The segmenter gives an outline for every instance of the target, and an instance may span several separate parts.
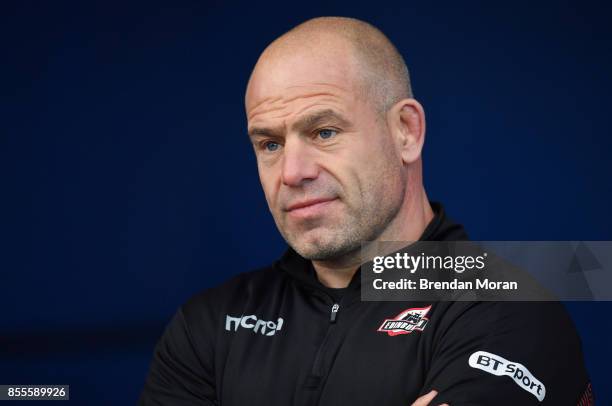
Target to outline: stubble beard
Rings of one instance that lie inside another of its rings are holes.
[[[333,224],[328,225],[312,223],[305,223],[301,225],[304,230],[289,230],[285,227],[278,227],[285,240],[297,253],[308,260],[323,261],[342,261],[346,259],[360,256],[361,247],[364,242],[373,241],[379,237],[397,215],[401,206],[401,202],[388,202],[386,207],[378,199],[366,202],[367,209],[358,212],[349,208],[349,212],[337,219],[332,220]]]

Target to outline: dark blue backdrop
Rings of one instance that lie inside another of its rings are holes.
[[[365,19],[380,27],[396,43],[411,68],[415,93],[427,110],[428,126],[424,165],[429,197],[444,202],[452,217],[465,223],[474,240],[611,240],[611,164],[608,158],[612,137],[609,127],[612,60],[611,8],[599,2],[438,2],[408,1],[392,4],[318,1],[262,7],[258,2],[174,2],[160,3],[17,2],[0,7],[2,121],[0,125],[1,215],[1,266],[0,384],[70,383],[73,404],[133,404],[141,388],[155,341],[174,310],[192,294],[237,273],[271,262],[284,248],[266,207],[246,133],[242,99],[246,81],[257,56],[269,41],[299,22],[318,15],[347,15]],[[612,355],[608,342],[610,303],[569,303],[569,309],[581,333],[588,366],[601,404],[612,404],[608,370]]]

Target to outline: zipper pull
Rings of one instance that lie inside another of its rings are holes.
[[[331,310],[330,321],[331,323],[335,323],[336,322],[337,314],[339,310],[340,307],[339,304],[335,303],[335,305],[334,303]]]

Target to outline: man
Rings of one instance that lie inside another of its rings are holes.
[[[425,134],[424,109],[412,96],[407,67],[396,49],[380,31],[365,22],[346,18],[318,18],[303,23],[271,43],[258,60],[248,84],[245,98],[249,135],[255,150],[261,183],[277,227],[290,246],[284,256],[268,268],[241,275],[216,288],[200,293],[181,307],[159,341],[141,399],[141,405],[429,405],[566,405],[589,404],[591,396],[578,338],[569,319],[558,303],[450,302],[360,302],[360,250],[362,241],[467,240],[463,227],[450,221],[439,204],[429,202],[422,183],[421,155]],[[379,330],[382,322],[399,314],[416,314],[427,315],[427,325],[411,334],[391,335]]]

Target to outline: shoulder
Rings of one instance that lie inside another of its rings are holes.
[[[570,316],[562,302],[456,302],[451,304],[442,318],[440,335],[437,340],[441,348],[452,349],[462,348],[470,352],[485,351],[518,362],[524,361],[530,363],[536,370],[543,371],[541,375],[560,373],[574,374],[580,382],[586,382],[587,374],[584,366],[582,346],[578,333]],[[554,372],[551,368],[550,360],[555,360]]]
[[[539,336],[547,338],[555,336],[563,336],[569,339],[577,339],[577,334],[573,323],[563,304],[557,301],[543,302],[530,302],[490,301],[469,302],[453,302],[439,303],[438,315],[440,328],[444,330],[451,330],[459,328],[466,328],[488,334],[495,333],[520,334],[531,340],[537,340]]]
[[[587,374],[584,369],[582,345],[577,331],[564,305],[559,302],[454,302],[447,304],[431,316],[438,319],[433,339],[433,343],[438,353],[445,353],[485,351],[516,360],[528,359],[546,369],[551,359],[556,359],[557,368],[569,370],[576,369],[576,373]]]
[[[485,399],[480,404],[490,404],[493,393],[480,390],[484,387],[495,388],[497,392],[507,397],[501,404],[525,404],[536,399],[525,393],[530,393],[541,400],[546,396],[547,404],[567,404],[568,399],[577,399],[587,386],[590,378],[584,364],[581,342],[572,321],[561,302],[453,302],[442,304],[430,318],[439,318],[434,341],[433,364],[430,374],[447,398],[451,405],[466,394],[454,388],[455,376],[463,376],[467,386],[475,385],[471,395]],[[498,379],[502,375],[506,375],[515,380]],[[542,385],[538,391],[532,385]],[[517,390],[516,385],[526,390]]]

